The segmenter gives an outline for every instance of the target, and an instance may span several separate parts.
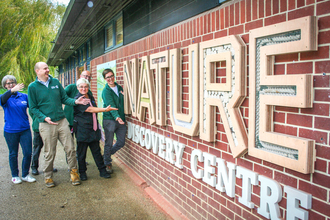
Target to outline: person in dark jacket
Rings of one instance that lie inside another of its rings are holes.
[[[104,107],[110,105],[118,110],[103,113],[103,126],[105,134],[104,158],[104,162],[107,167],[107,171],[111,173],[113,172],[112,167],[112,162],[111,155],[115,154],[115,153],[125,145],[125,139],[127,128],[125,123],[124,104],[123,88],[115,82],[115,75],[111,69],[105,69],[102,74],[107,83],[104,88],[102,92],[102,98],[104,103]],[[114,145],[113,144],[114,133],[117,139]]]
[[[31,160],[32,148],[32,140],[30,126],[28,117],[27,113],[28,103],[28,95],[19,92],[24,88],[24,84],[17,84],[16,78],[11,75],[6,75],[2,80],[2,86],[8,90],[1,97],[1,105],[4,110],[5,125],[4,126],[4,136],[8,146],[9,152],[9,162],[11,170],[12,177],[12,181],[14,184],[18,184],[22,182],[22,180],[27,182],[34,182],[37,180],[30,176],[29,172]],[[18,161],[18,157],[19,145],[20,144],[23,152],[22,169],[22,179],[19,176]]]
[[[74,110],[73,106],[67,105],[65,105],[64,110],[64,112],[65,116],[69,123],[71,132],[72,132],[73,125],[74,111]],[[65,87],[65,92],[67,93],[68,97],[73,98],[78,94],[78,91],[76,83],[74,83]],[[86,70],[87,71],[83,71],[80,75],[80,79],[83,78],[89,81],[89,83],[91,79],[91,75],[90,71]],[[89,90],[88,94],[92,95],[92,92]]]
[[[77,84],[78,93],[75,98],[83,97],[90,100],[90,105],[82,105],[74,106],[74,112],[73,129],[77,142],[77,154],[80,177],[81,181],[87,180],[87,176],[86,157],[87,148],[89,147],[92,153],[95,162],[100,172],[100,176],[106,178],[110,178],[111,174],[106,171],[106,167],[104,164],[103,158],[101,154],[101,150],[99,145],[99,141],[101,137],[101,131],[97,119],[97,112],[108,112],[112,110],[118,110],[109,106],[102,108],[98,108],[92,95],[88,93],[90,85],[89,81],[82,78],[77,81],[76,86]]]

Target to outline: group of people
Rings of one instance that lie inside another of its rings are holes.
[[[17,184],[23,181],[30,182],[36,182],[35,178],[29,175],[30,165],[33,175],[38,175],[39,157],[42,147],[44,151],[44,179],[47,187],[54,187],[53,172],[57,171],[53,166],[56,153],[57,140],[63,145],[66,156],[66,160],[70,171],[70,178],[73,185],[79,185],[82,181],[87,180],[86,154],[89,146],[101,177],[110,178],[113,171],[111,156],[124,146],[127,128],[125,122],[123,88],[115,82],[114,72],[110,69],[105,69],[102,74],[107,83],[102,93],[104,108],[98,108],[90,88],[91,72],[83,71],[75,84],[69,85],[64,89],[58,80],[49,75],[49,66],[43,62],[37,62],[34,69],[37,76],[36,80],[28,86],[28,95],[19,92],[25,87],[22,83],[18,85],[15,76],[7,75],[2,80],[2,86],[8,90],[1,97],[1,105],[4,110],[5,123],[4,128],[4,134],[9,150],[9,161],[13,183]],[[105,136],[104,155],[102,156],[99,144],[101,137],[101,128],[96,117],[99,112],[103,112],[103,125]],[[19,143],[23,151],[22,170],[22,178],[19,177],[18,159]],[[32,138],[27,111],[27,107],[33,121],[32,126],[34,134],[32,151]],[[114,134],[116,134],[117,142],[113,145]],[[73,133],[78,143],[75,147]],[[62,104],[66,105],[63,111]]]

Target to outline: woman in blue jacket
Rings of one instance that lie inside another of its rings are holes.
[[[4,110],[4,117],[5,121],[4,130],[4,136],[6,140],[8,146],[9,152],[9,162],[11,170],[12,177],[12,181],[14,184],[18,184],[22,182],[22,180],[27,182],[34,182],[37,180],[29,175],[29,170],[31,161],[32,149],[32,140],[30,126],[28,117],[27,113],[28,101],[28,95],[19,92],[24,88],[24,84],[17,84],[16,78],[11,75],[6,75],[2,80],[2,86],[8,90],[1,97],[1,105]],[[20,144],[23,152],[22,171],[22,179],[19,177],[18,160],[18,155],[19,145]]]

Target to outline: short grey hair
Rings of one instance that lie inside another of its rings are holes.
[[[7,80],[11,80],[16,84],[17,84],[17,80],[16,80],[15,76],[11,75],[7,75],[3,77],[2,82],[2,87],[5,88]]]
[[[77,80],[76,85],[78,88],[80,84],[84,83],[88,84],[89,88],[90,86],[90,84],[88,80],[84,78],[81,78]]]

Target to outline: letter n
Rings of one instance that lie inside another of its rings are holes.
[[[137,101],[138,87],[137,88],[138,82],[138,63],[136,58],[131,59],[133,60],[128,61],[128,60],[124,61],[124,96],[125,110],[124,108],[125,114],[132,114],[132,116],[136,117],[137,111],[136,105]]]

